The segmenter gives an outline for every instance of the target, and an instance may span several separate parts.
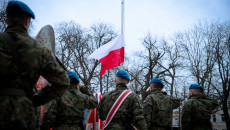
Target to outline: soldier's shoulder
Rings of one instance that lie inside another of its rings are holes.
[[[74,97],[80,98],[85,100],[85,99],[89,97],[90,96],[81,92],[76,92],[78,93],[75,93]]]
[[[186,103],[185,101],[185,105],[192,105],[196,103],[198,101],[195,99],[189,99]]]
[[[150,94],[144,99],[147,100],[154,99],[152,98],[156,95],[152,94]]]
[[[166,97],[170,100],[176,101],[180,101],[181,99],[173,97],[174,96],[169,95],[165,95],[165,97]]]
[[[0,33],[0,44],[1,42],[0,46],[0,50],[3,51],[9,51],[9,49],[5,39],[3,33]]]
[[[115,91],[110,91],[112,92],[106,92],[102,94],[102,98],[106,98],[110,96],[111,96],[111,94]]]
[[[126,98],[133,102],[140,102],[141,101],[140,97],[135,93],[133,92]]]
[[[143,102],[143,104],[147,103],[150,104],[154,101],[152,95],[148,95]]]
[[[33,38],[29,36],[25,36],[27,37],[23,37],[25,38],[23,39],[25,44],[26,44],[31,47],[31,52],[34,52],[34,50],[39,51],[39,50],[44,53],[45,52],[46,54],[48,50],[49,52],[49,50],[45,45],[38,42]]]
[[[106,92],[102,94],[102,98],[104,96],[108,96],[111,92]]]
[[[56,99],[58,100],[62,98],[68,97],[73,94],[69,93],[71,92],[67,90],[68,91],[65,91],[61,97],[60,97]]]
[[[29,45],[37,47],[41,47],[42,45],[43,44],[39,44],[35,39],[28,35],[29,36],[24,36],[20,38],[24,41],[25,44],[29,44]]]
[[[160,97],[165,96],[160,93],[154,94],[156,93],[152,93],[147,96],[147,97],[152,99],[155,100],[159,98]]]

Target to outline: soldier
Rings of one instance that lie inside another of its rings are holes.
[[[164,86],[163,82],[159,79],[157,78],[153,78],[150,83],[150,93],[146,98],[144,102],[144,115],[147,123],[150,130],[171,130],[172,114],[173,109],[174,109],[178,108],[180,104],[180,100],[178,99],[176,99],[168,95],[164,92],[162,92],[162,89]]]
[[[41,130],[48,130],[52,128],[56,130],[84,130],[83,119],[84,121],[84,112],[85,108],[92,109],[96,108],[98,104],[98,102],[90,92],[88,88],[81,85],[78,75],[74,72],[70,71],[68,75],[70,78],[70,84],[71,84],[68,89],[63,95],[63,96],[49,103],[45,112],[41,128]]]
[[[106,126],[105,130],[128,130],[133,129],[133,126],[137,127],[140,130],[145,130],[147,129],[147,125],[143,115],[143,108],[139,98],[135,93],[130,93],[120,106],[120,108],[118,108],[117,112],[111,114],[115,114],[110,123],[108,123],[107,128]],[[130,80],[129,76],[127,72],[123,70],[121,70],[116,73],[115,84],[116,82],[116,89],[108,93],[103,95],[100,103],[99,104],[99,117],[101,120],[105,120],[107,121],[110,109],[118,98],[124,91],[128,89],[126,85],[128,84]]]
[[[25,4],[19,1],[9,1],[6,10],[6,22],[8,26],[3,34],[0,34],[0,60],[1,58],[0,67],[0,120],[0,130],[5,129],[10,130],[17,129],[19,130],[30,129],[28,130],[35,129],[36,125],[35,109],[34,106],[38,106],[46,103],[51,100],[60,96],[64,93],[66,89],[69,85],[69,79],[67,73],[58,61],[50,51],[46,47],[36,43],[36,41],[29,36],[27,32],[30,25],[31,18],[35,19],[35,16],[31,9]],[[52,85],[44,89],[37,95],[33,97],[33,89],[40,75],[46,78]]]
[[[189,88],[189,98],[187,102],[186,102],[182,111],[182,129],[185,130],[212,130],[212,126],[210,120],[210,119],[212,112],[218,105],[217,101],[213,100],[210,100],[203,92],[203,87],[197,84],[191,84]]]

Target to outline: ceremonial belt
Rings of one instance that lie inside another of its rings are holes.
[[[132,93],[132,92],[128,90],[124,90],[119,96],[116,100],[115,102],[110,109],[110,110],[106,118],[103,129],[105,129],[111,121],[116,113],[120,107],[121,105],[127,97],[128,95]]]
[[[4,88],[0,89],[0,96],[26,96],[26,94],[24,90],[23,89],[9,88]]]

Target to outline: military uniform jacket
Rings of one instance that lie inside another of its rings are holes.
[[[140,130],[145,130],[147,129],[147,125],[143,115],[143,108],[139,98],[135,93],[131,93],[124,101],[121,105],[117,112],[114,116],[110,123],[105,129],[112,130],[125,130],[124,122],[122,120],[122,115],[123,117],[125,116],[127,117],[127,121],[130,122],[136,127]],[[126,85],[123,83],[118,83],[115,90],[103,95],[100,103],[99,104],[99,117],[101,120],[105,120],[108,113],[113,104],[122,92],[127,89]]]
[[[210,119],[212,112],[218,105],[218,103],[214,100],[210,100],[207,96],[203,94],[198,94],[200,95],[196,95],[190,96],[188,101],[186,102],[182,111],[182,129],[185,130],[212,130]]]
[[[175,109],[179,107],[180,103],[180,101],[170,96],[165,94],[159,89],[152,89],[150,92],[150,93],[146,98],[143,104],[144,106],[144,115],[149,128],[151,129],[155,129],[157,127],[167,128],[171,126],[172,117],[172,113],[173,109]]]
[[[12,127],[19,129],[30,129],[29,125],[35,127],[35,120],[31,118],[34,116],[34,105],[38,106],[47,102],[59,96],[61,96],[69,85],[69,79],[67,74],[57,61],[51,52],[44,46],[39,44],[27,34],[27,31],[25,27],[21,25],[9,25],[5,31],[4,34],[0,34],[0,60],[1,58],[0,67],[0,91],[2,92],[0,98],[0,130],[5,126],[8,130]],[[51,87],[47,87],[41,91],[41,93],[33,98],[33,89],[40,75],[46,78],[52,85]],[[15,91],[9,91],[9,88],[14,89],[18,89],[27,94],[24,95]],[[11,50],[9,43],[13,47],[15,51]],[[16,53],[16,57],[12,55]],[[8,36],[9,41],[5,36]],[[35,102],[32,105],[32,100]],[[4,90],[7,93],[3,93]]]
[[[53,130],[78,130],[82,129],[80,128],[83,122],[84,118],[84,112],[85,108],[91,109],[95,108],[98,104],[98,102],[90,92],[89,92],[87,87],[81,87],[80,91],[78,90],[76,85],[71,85],[69,90],[64,93],[62,97],[55,100],[49,103],[45,112],[41,128],[41,130],[48,130],[53,127]]]

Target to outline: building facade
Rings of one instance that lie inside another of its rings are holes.
[[[227,130],[225,120],[223,111],[219,108],[218,111],[213,114],[212,114],[211,118],[211,122],[213,127],[213,130]],[[228,112],[230,116],[230,98],[228,98]]]

